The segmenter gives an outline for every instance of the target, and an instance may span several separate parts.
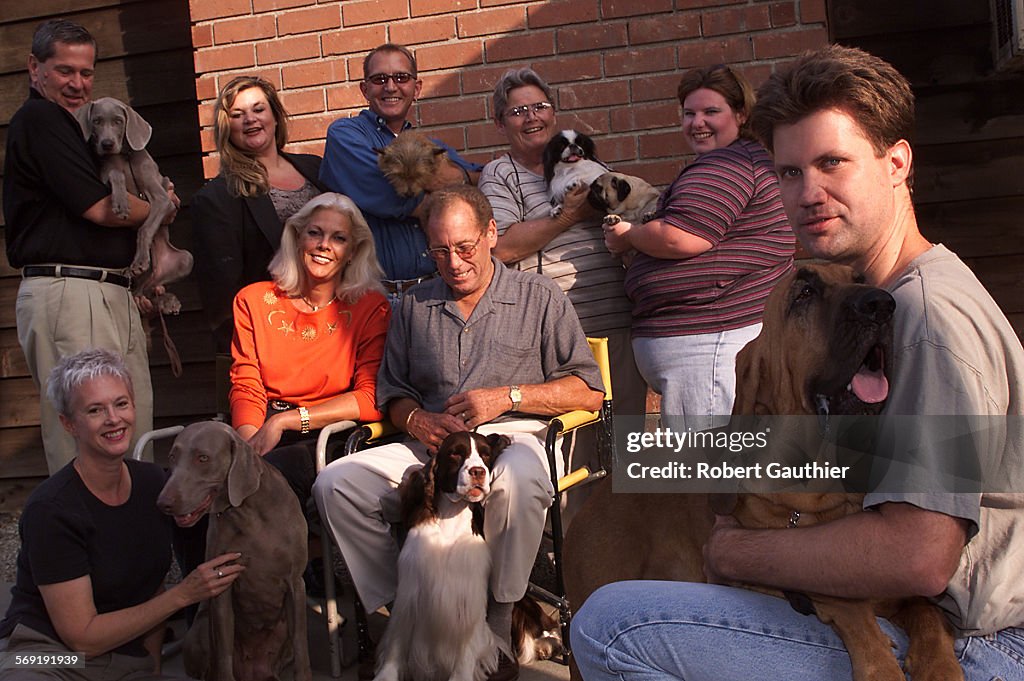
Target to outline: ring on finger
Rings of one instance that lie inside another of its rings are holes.
[[[219,569],[216,572],[218,578],[222,578],[225,576],[223,572]]]

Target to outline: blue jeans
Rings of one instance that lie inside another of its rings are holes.
[[[851,663],[841,640],[827,624],[794,611],[786,600],[747,590],[717,585],[674,582],[634,581],[608,585],[594,592],[572,620],[571,641],[572,651],[585,681],[630,680],[741,681],[772,679],[791,681],[846,681],[851,679]],[[1024,628],[1009,628],[989,636],[956,639],[955,651],[968,681],[1024,681]],[[879,626],[896,644],[895,653],[902,664],[908,642],[901,629],[880,618]]]
[[[726,424],[732,411],[735,394],[736,372],[735,361],[737,353],[751,340],[760,334],[761,323],[721,332],[684,336],[658,337],[634,337],[632,342],[636,364],[644,379],[661,397],[662,424],[680,430],[687,428],[702,430]],[[685,421],[679,420],[674,417],[685,417]]]

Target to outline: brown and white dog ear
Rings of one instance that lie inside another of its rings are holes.
[[[490,464],[492,467],[494,462],[497,458],[500,452],[512,444],[511,440],[507,435],[494,433],[487,436],[486,439],[491,449]]]
[[[229,436],[231,441],[231,462],[227,476],[227,485],[229,504],[234,507],[240,506],[246,498],[256,492],[259,487],[262,471],[258,463],[258,455],[247,442],[232,429]]]
[[[83,134],[84,139],[88,140],[92,135],[93,130],[92,125],[92,109],[93,103],[89,102],[77,110],[74,114]]]
[[[152,128],[148,122],[143,119],[131,106],[125,105],[126,123],[125,136],[129,146],[134,151],[140,151],[144,149],[150,140],[152,133]]]

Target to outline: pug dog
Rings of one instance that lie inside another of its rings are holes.
[[[373,149],[378,155],[378,167],[400,196],[415,196],[451,184],[468,183],[469,178],[463,169],[450,159],[445,149],[418,132],[409,130],[401,132],[387,147]]]
[[[609,171],[609,168],[596,157],[596,146],[592,138],[585,134],[571,129],[561,131],[553,136],[544,149],[543,158],[544,176],[549,188],[549,198],[551,206],[551,217],[557,217],[561,212],[565,194],[578,187],[588,186],[599,176]]]
[[[633,223],[643,223],[653,218],[657,208],[660,192],[641,178],[614,172],[609,172],[601,175],[591,183],[587,201],[593,206],[606,214],[605,224],[616,224],[623,220]]]

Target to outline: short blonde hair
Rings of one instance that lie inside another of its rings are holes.
[[[280,246],[269,265],[269,271],[276,285],[289,296],[303,296],[302,288],[306,283],[306,271],[302,264],[303,256],[300,247],[299,235],[308,225],[317,210],[333,210],[347,217],[351,225],[351,259],[342,272],[336,287],[336,295],[343,300],[354,302],[369,291],[384,292],[380,280],[385,276],[377,259],[374,238],[365,219],[353,201],[345,195],[329,192],[318,195],[308,202],[286,222],[282,235]]]

